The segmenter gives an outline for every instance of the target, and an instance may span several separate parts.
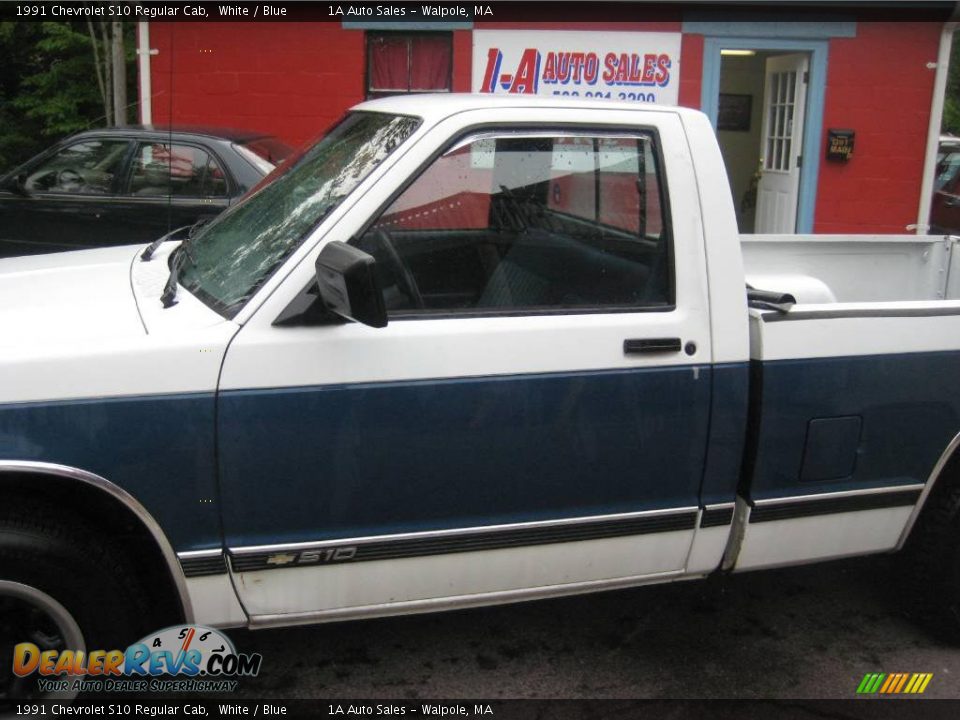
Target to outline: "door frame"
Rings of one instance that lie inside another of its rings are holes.
[[[798,199],[796,233],[813,233],[819,172],[827,71],[828,40],[803,40],[721,36],[704,38],[703,74],[701,96],[701,108],[716,129],[719,99],[722,49],[736,49],[766,51],[781,51],[785,54],[802,52],[810,54],[808,93],[804,122],[802,163]]]

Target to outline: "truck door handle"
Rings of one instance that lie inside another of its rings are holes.
[[[650,338],[648,339],[625,339],[623,345],[624,354],[658,353],[673,352],[680,352],[682,347],[681,338]]]

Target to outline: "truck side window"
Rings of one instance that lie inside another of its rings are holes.
[[[458,143],[438,158],[396,199],[354,244],[374,256],[389,313],[477,313],[557,311],[582,312],[635,308],[666,309],[673,304],[669,228],[665,220],[662,182],[654,134],[557,134],[553,135],[500,133],[478,135]]]

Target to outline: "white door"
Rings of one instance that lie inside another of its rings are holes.
[[[390,324],[380,330],[355,323],[280,324],[264,309],[240,332],[225,361],[219,399],[226,531],[237,590],[254,623],[406,612],[665,579],[682,573],[694,531],[707,438],[711,382],[705,270],[695,210],[663,207],[668,183],[673,197],[685,197],[692,186],[689,161],[667,152],[665,169],[657,143],[680,148],[680,122],[664,113],[631,120],[653,130],[599,131],[577,110],[583,130],[575,129],[573,112],[553,113],[555,136],[507,127],[457,140],[361,232],[336,231],[374,257]]]
[[[798,202],[808,59],[806,54],[792,54],[768,58],[766,62],[763,124],[761,133],[760,164],[761,177],[758,188],[755,232],[760,233],[795,233]]]

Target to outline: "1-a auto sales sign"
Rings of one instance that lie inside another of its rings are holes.
[[[473,34],[473,91],[500,94],[534,94],[544,96],[595,97],[673,105],[678,103],[681,37],[679,33],[492,30],[476,30]]]

